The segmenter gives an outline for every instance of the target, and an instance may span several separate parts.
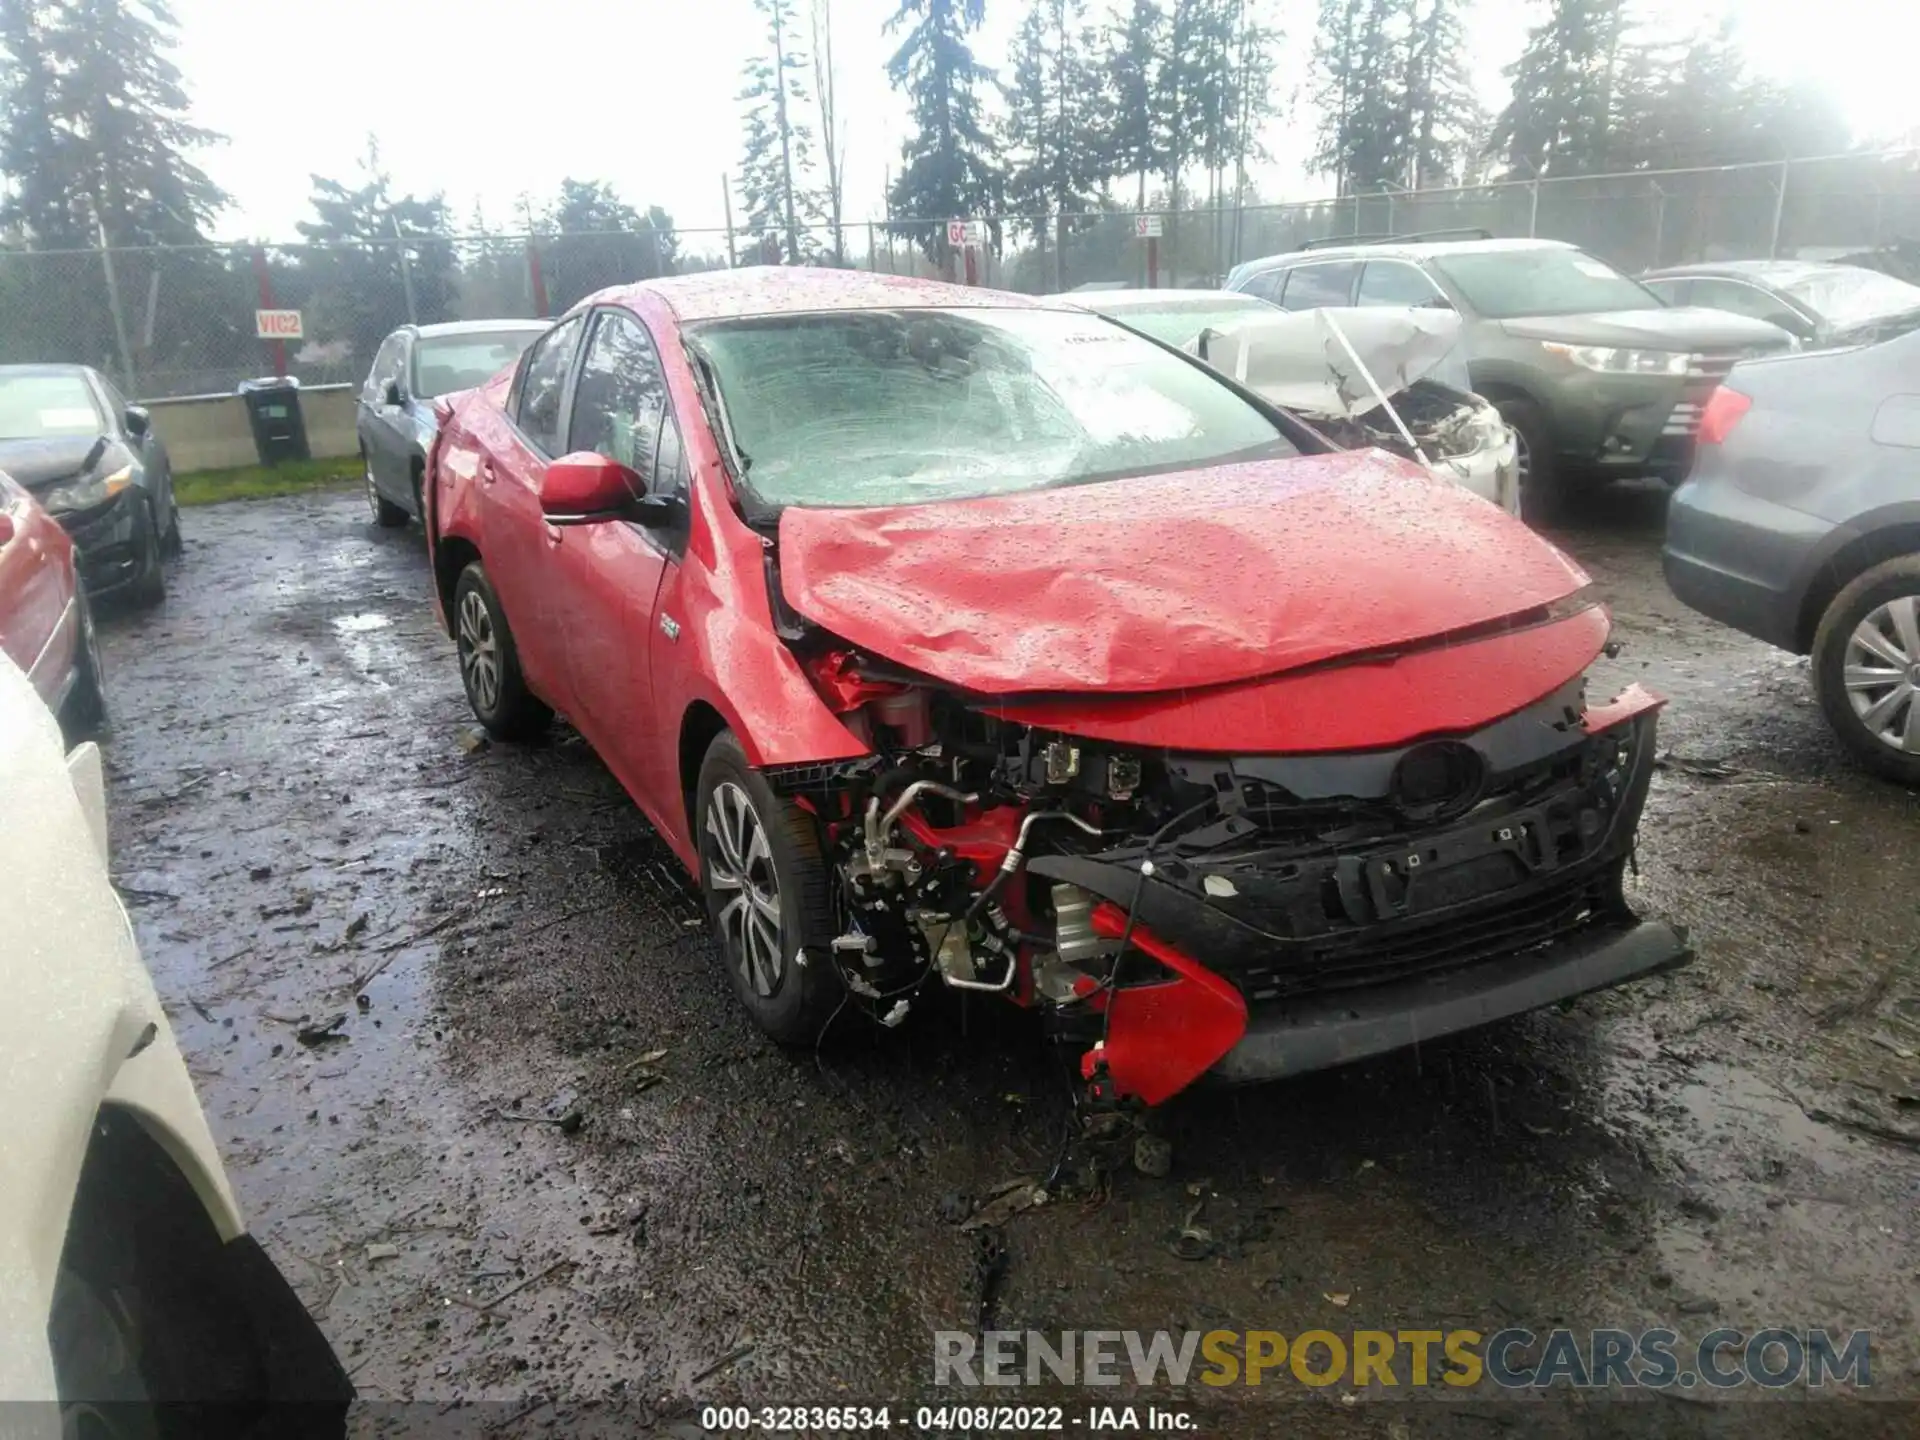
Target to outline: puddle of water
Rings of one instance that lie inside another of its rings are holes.
[[[364,612],[357,614],[335,617],[332,622],[335,629],[345,634],[355,634],[389,627],[392,623],[391,617],[385,614],[376,612]]]

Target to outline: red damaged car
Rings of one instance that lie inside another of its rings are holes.
[[[1345,453],[1201,363],[1092,314],[1008,295],[844,272],[764,268],[651,281],[582,301],[501,377],[444,405],[428,515],[438,596],[475,714],[497,737],[527,737],[564,711],[700,882],[732,984],[758,1024],[780,1041],[813,1042],[844,1006],[893,1024],[923,987],[944,984],[1044,1009],[1098,1096],[1156,1105],[1208,1072],[1233,1080],[1292,1074],[1412,1044],[1686,962],[1683,934],[1632,914],[1621,889],[1653,761],[1657,699],[1637,688],[1596,701],[1583,680],[1610,627],[1578,566],[1488,502],[1381,452]]]

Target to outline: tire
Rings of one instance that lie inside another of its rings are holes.
[[[177,558],[183,554],[183,542],[180,525],[180,509],[176,498],[170,495],[168,527],[162,541],[162,552],[170,559]]]
[[[1520,514],[1524,520],[1535,523],[1546,522],[1558,518],[1565,508],[1564,482],[1557,465],[1551,428],[1543,411],[1531,400],[1518,396],[1502,396],[1494,401],[1495,407],[1509,426],[1515,431],[1519,449]]]
[[[529,690],[518,660],[517,649],[504,611],[480,561],[470,562],[458,578],[454,599],[454,630],[464,689],[474,714],[491,736],[504,741],[522,741],[538,737],[552,721],[553,711]]]
[[[104,692],[104,669],[99,653],[96,629],[86,594],[81,590],[76,599],[79,627],[75,682],[65,701],[59,718],[64,738],[69,746],[104,736],[110,727],[110,718]]]
[[[1891,559],[1867,570],[1839,592],[1823,614],[1813,643],[1812,666],[1816,696],[1834,732],[1855,758],[1877,773],[1910,786],[1920,786],[1920,666],[1920,555]]]
[[[409,517],[405,507],[391,503],[378,491],[370,461],[363,447],[362,454],[366,493],[371,514],[377,525],[383,528],[400,528],[407,524]]]
[[[775,795],[757,770],[751,768],[735,735],[725,731],[713,741],[702,764],[695,794],[694,827],[701,858],[700,881],[716,943],[736,994],[758,1027],[777,1043],[816,1045],[846,997],[830,944],[835,936],[830,878],[814,819],[798,806]]]
[[[162,537],[152,499],[150,495],[144,498],[144,551],[140,573],[129,588],[130,597],[136,605],[144,608],[156,605],[164,599],[166,591]]]
[[[103,1291],[78,1271],[63,1267],[57,1273],[48,1331],[59,1388],[62,1435],[107,1440],[159,1440],[157,1414],[139,1366],[139,1334],[119,1295]]]

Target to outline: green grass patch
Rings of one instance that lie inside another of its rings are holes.
[[[175,493],[181,506],[205,505],[235,500],[278,497],[358,482],[363,478],[357,454],[339,457],[287,462],[274,466],[252,466],[218,470],[207,470],[175,476]]]

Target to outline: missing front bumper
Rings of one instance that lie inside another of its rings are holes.
[[[1596,927],[1529,955],[1503,958],[1442,975],[1260,1007],[1251,1014],[1245,1034],[1213,1068],[1212,1075],[1232,1083],[1274,1079],[1344,1064],[1486,1025],[1584,994],[1684,966],[1693,958],[1684,931],[1662,922],[1638,921]]]

